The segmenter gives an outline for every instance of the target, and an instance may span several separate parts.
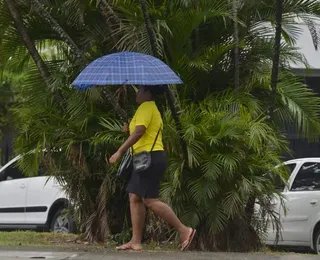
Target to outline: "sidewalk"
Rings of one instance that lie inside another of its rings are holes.
[[[292,254],[279,255],[273,254],[257,254],[253,253],[251,254],[229,253],[212,253],[190,252],[186,252],[182,253],[178,252],[156,252],[158,253],[150,252],[108,252],[104,254],[87,253],[55,252],[46,251],[48,252],[26,251],[4,251],[0,251],[0,259],[5,260],[22,259],[20,260],[33,259],[40,259],[63,260],[141,260],[194,260],[192,259],[201,260],[212,260],[210,259],[219,260],[312,260],[319,259],[319,256]]]

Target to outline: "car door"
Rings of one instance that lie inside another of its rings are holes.
[[[292,179],[288,190],[283,193],[285,202],[286,210],[282,209],[281,212],[281,218],[283,229],[282,236],[284,241],[290,242],[300,243],[302,245],[306,244],[311,244],[311,238],[310,234],[313,228],[316,216],[320,211],[320,161],[308,161],[302,163],[296,175]]]
[[[54,202],[61,192],[61,188],[55,178],[51,177],[45,176],[45,171],[43,167],[40,167],[39,171],[38,176],[30,178],[27,192],[26,213],[26,224],[45,224],[47,221],[48,212],[50,208]]]
[[[0,176],[1,174],[0,183],[0,224],[5,225],[14,225],[25,224],[25,215],[26,195],[28,183],[28,178],[25,178],[23,174],[19,169],[17,165],[17,161],[13,161],[13,162],[6,166],[1,169]]]
[[[277,235],[276,224],[271,221],[272,219],[269,218],[268,228],[267,233],[268,234],[266,242],[271,245],[275,243],[277,240]],[[283,164],[285,165],[280,165],[277,167],[283,167],[285,166],[288,172],[289,177],[293,175],[295,175],[299,168],[299,167],[296,162],[292,162],[288,163]],[[281,200],[278,196],[274,196],[274,197],[271,202],[273,208],[276,213],[280,218],[281,220]],[[283,182],[279,176],[277,176],[274,181],[276,187],[279,192],[284,192],[286,188],[286,183]],[[279,239],[278,243],[281,244],[282,240],[282,231],[280,235],[279,233]]]

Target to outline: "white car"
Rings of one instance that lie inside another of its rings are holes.
[[[320,158],[302,158],[288,161],[284,163],[288,168],[291,174],[289,180],[288,185],[283,187],[284,202],[286,210],[282,208],[279,198],[274,201],[275,208],[279,214],[282,227],[282,230],[279,238],[278,245],[283,246],[309,247],[318,254],[320,254]],[[269,225],[266,245],[274,245],[276,240],[276,233],[273,229],[272,225]]]
[[[75,231],[75,224],[70,214],[68,214],[66,209],[70,208],[70,204],[66,194],[58,183],[55,178],[45,176],[43,170],[31,177],[24,176],[17,166],[17,162],[22,157],[18,156],[5,165],[0,170],[0,229],[6,229],[33,230],[42,229],[57,232],[67,233]]]

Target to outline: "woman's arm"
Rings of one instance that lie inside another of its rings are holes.
[[[140,138],[144,135],[146,131],[146,127],[144,126],[136,126],[135,130],[122,145],[114,155],[109,159],[109,163],[112,164],[116,163],[127,150],[140,140]]]
[[[141,137],[145,134],[146,130],[146,127],[144,126],[136,126],[135,130],[122,145],[118,150],[121,154],[125,153],[125,151],[126,151],[141,139]]]

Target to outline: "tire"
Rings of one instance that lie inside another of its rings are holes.
[[[53,232],[60,233],[75,233],[76,229],[75,227],[75,223],[71,215],[70,214],[66,214],[66,208],[62,208],[57,211],[52,219],[50,226],[50,230]]]
[[[320,255],[320,231],[319,229],[314,239],[314,250],[315,254],[316,254]]]

